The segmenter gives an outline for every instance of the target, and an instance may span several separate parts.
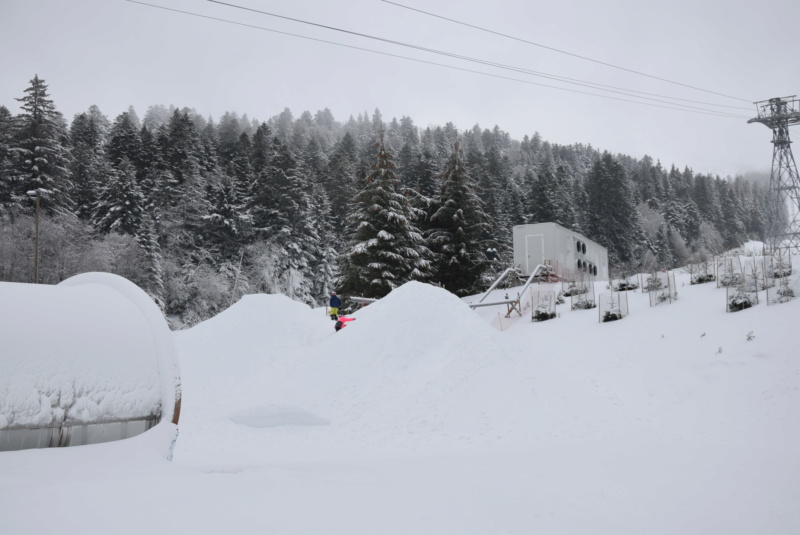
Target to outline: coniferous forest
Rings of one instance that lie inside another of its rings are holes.
[[[75,274],[103,270],[124,276],[147,291],[176,326],[193,325],[223,310],[242,295],[255,292],[282,293],[311,305],[323,304],[332,289],[351,296],[380,297],[411,279],[438,284],[460,296],[483,292],[491,279],[512,264],[512,226],[526,223],[555,222],[578,231],[608,248],[610,267],[672,268],[737,246],[749,239],[764,239],[766,187],[742,179],[696,174],[691,169],[665,168],[656,160],[601,152],[591,146],[550,144],[537,133],[516,141],[498,127],[457,131],[453,124],[420,127],[409,116],[385,121],[378,110],[337,122],[328,109],[296,116],[288,109],[264,122],[231,111],[216,120],[195,110],[153,105],[140,117],[132,107],[111,119],[95,106],[67,121],[59,112],[44,80],[36,76],[20,92],[17,116],[0,104],[0,281],[33,282],[38,200],[38,283],[55,284]]]

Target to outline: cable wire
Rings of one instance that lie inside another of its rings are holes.
[[[304,20],[272,13],[217,0],[206,0],[209,2],[233,8],[256,13],[348,34],[436,54],[490,66],[568,83],[632,97],[645,99],[672,105],[685,105],[673,102],[666,102],[636,95],[630,93],[639,93],[674,100],[696,103],[718,107],[724,107],[743,110],[747,108],[709,103],[654,94],[620,88],[605,89],[611,86],[548,74],[490,61],[438,50],[384,38]]]
[[[177,9],[143,2],[136,0],[126,0],[127,2],[149,7],[221,22],[303,39],[387,56],[459,71],[543,87],[608,99],[654,107],[721,117],[738,118],[748,118],[745,116],[714,110],[705,110],[680,104],[668,103],[672,105],[667,106],[603,95],[540,83],[469,69],[409,57],[326,40],[263,27]]]
[[[680,86],[745,102],[752,102],[752,99],[745,99],[721,93],[674,81],[664,78],[623,67],[559,49],[513,36],[478,26],[453,19],[394,2],[387,0],[382,0],[383,2],[413,11],[475,29],[500,36],[570,56],[628,72],[642,76]]]

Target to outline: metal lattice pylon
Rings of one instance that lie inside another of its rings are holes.
[[[772,251],[783,249],[800,249],[800,179],[791,149],[791,143],[788,126],[800,124],[800,113],[796,96],[775,98],[755,103],[758,116],[748,121],[748,123],[759,122],[773,130],[773,156],[768,197],[767,220],[767,246]]]

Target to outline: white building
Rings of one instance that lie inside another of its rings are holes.
[[[581,234],[563,227],[555,223],[539,223],[513,226],[513,235],[514,264],[520,267],[523,275],[530,275],[537,265],[550,263],[560,277],[568,279],[589,275],[601,280],[608,280],[608,253],[606,248],[590,240]]]

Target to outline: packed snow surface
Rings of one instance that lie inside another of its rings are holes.
[[[191,329],[175,333],[184,390],[179,436],[171,463],[164,459],[173,435],[168,423],[126,441],[58,450],[30,450],[0,454],[0,517],[3,533],[78,532],[92,534],[258,533],[293,534],[532,534],[800,534],[800,365],[794,332],[800,316],[800,300],[768,307],[764,303],[738,313],[725,312],[725,292],[712,283],[690,287],[688,274],[677,273],[678,301],[650,308],[648,294],[627,292],[630,315],[619,322],[599,323],[597,310],[569,311],[569,304],[558,306],[559,318],[537,324],[497,306],[470,310],[467,302],[433,286],[410,282],[351,316],[357,318],[337,333],[324,309],[311,309],[279,295],[247,295],[225,312]],[[539,285],[534,290],[556,289],[555,285]]]

